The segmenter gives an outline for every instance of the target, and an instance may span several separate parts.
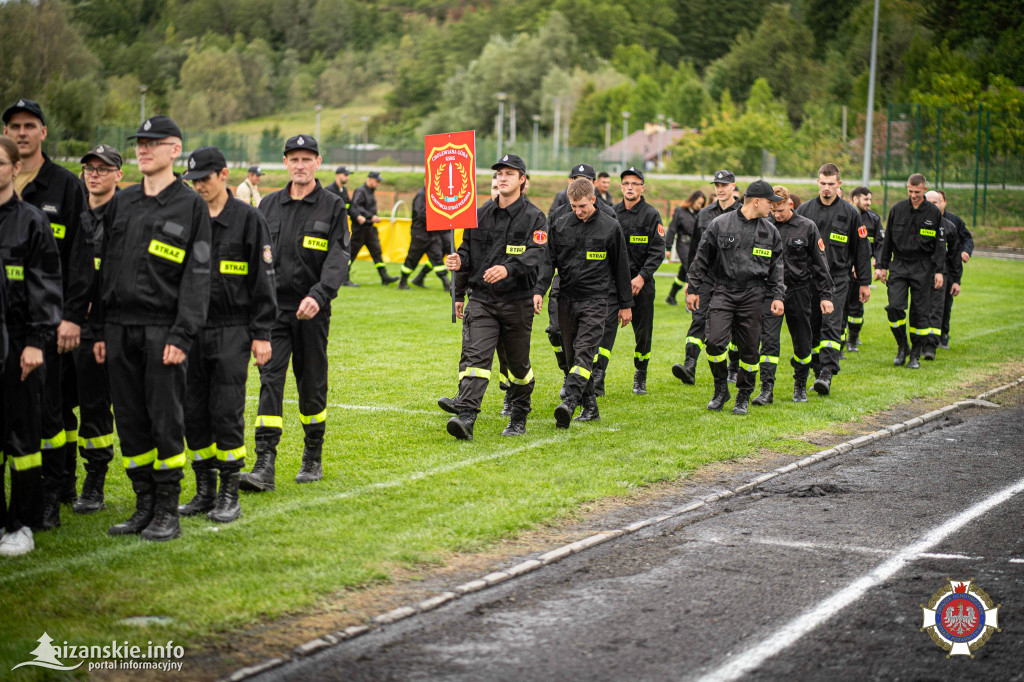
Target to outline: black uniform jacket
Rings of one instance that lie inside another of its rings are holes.
[[[877,262],[880,256],[882,244],[884,240],[885,230],[881,223],[880,217],[870,209],[866,211],[860,211],[860,215],[867,232],[868,240],[872,245],[872,254]]]
[[[35,179],[24,188],[21,199],[45,212],[49,220],[61,258],[62,286],[65,302],[63,318],[82,326],[85,320],[86,310],[79,305],[69,306],[66,301],[83,301],[90,282],[74,278],[71,274],[80,272],[80,268],[72,267],[71,261],[78,255],[90,260],[86,250],[75,249],[74,245],[78,239],[81,215],[87,205],[85,185],[74,173],[54,163],[44,153],[44,160]]]
[[[547,241],[547,222],[541,210],[521,196],[506,208],[501,208],[497,202],[487,202],[477,210],[477,228],[463,231],[463,240],[457,251],[461,259],[460,272],[468,273],[468,287],[472,292],[473,299],[492,302],[518,300],[532,297],[532,290],[536,283],[540,264],[546,259]],[[484,272],[494,265],[504,265],[509,273],[507,277],[493,284],[486,283],[483,279]]]
[[[867,238],[867,230],[857,209],[837,196],[829,207],[821,202],[820,196],[816,196],[812,199],[804,202],[796,209],[796,213],[813,221],[816,225],[824,242],[826,258],[829,264],[830,273],[834,281],[844,281],[850,277],[851,268],[855,269],[859,286],[868,286],[871,282],[871,245]]]
[[[888,217],[881,255],[877,264],[878,269],[887,270],[893,259],[908,260],[930,260],[936,272],[942,272],[945,255],[945,243],[942,231],[942,218],[939,209],[933,204],[925,200],[915,209],[908,198],[895,204],[891,209]]]
[[[664,260],[666,249],[664,235],[665,229],[662,223],[660,213],[641,196],[632,208],[627,209],[624,201],[615,204],[614,209],[625,238],[629,255],[631,279],[641,275],[647,284],[653,283],[654,273]]]
[[[426,203],[426,190],[425,187],[419,190],[412,200],[411,215],[411,231],[425,232],[427,225],[426,214],[427,216]]]
[[[742,206],[742,201],[738,200],[733,202],[728,209],[722,209],[717,199],[710,204],[704,207],[698,214],[691,239],[688,260],[688,267],[691,267],[698,247],[703,235],[707,228],[714,219],[726,213],[734,211]]]
[[[58,247],[46,215],[38,209],[15,196],[0,206],[0,260],[3,264],[7,281],[6,302],[6,325],[10,336],[24,339],[25,345],[41,349],[54,339],[56,327],[61,321],[62,306],[61,267]]]
[[[631,291],[628,252],[623,234],[618,222],[598,209],[587,220],[582,222],[573,211],[563,216],[550,228],[548,253],[551,266],[558,271],[560,283],[558,297],[573,301],[584,301],[592,299],[608,300],[609,292],[613,292],[619,309],[632,308],[634,304]]]
[[[955,283],[960,284],[963,271],[963,263],[960,255],[963,250],[958,232],[955,225],[947,219],[943,217],[943,235],[945,243],[945,251],[944,266],[942,270],[946,280],[943,284]]]
[[[566,206],[570,203],[567,194],[567,189],[563,189],[556,194],[548,210],[549,224],[553,213],[561,206]]]
[[[681,206],[675,209],[665,237],[666,245],[666,251],[670,251],[674,247],[677,254],[683,254],[685,249],[689,247],[695,227],[698,213]]]
[[[341,198],[345,206],[346,210],[349,210],[351,203],[351,199],[346,186],[339,187],[336,182],[333,182],[323,189]]]
[[[687,278],[690,292],[697,292],[705,278],[711,275],[717,286],[732,289],[745,289],[764,285],[773,300],[784,300],[785,293],[783,251],[783,244],[779,231],[765,218],[746,219],[740,211],[730,211],[711,222],[702,238]]]
[[[211,219],[214,266],[212,271],[210,304],[206,327],[246,325],[254,340],[270,340],[270,332],[277,315],[277,297],[271,240],[265,219],[257,208],[231,197],[217,217]]]
[[[966,251],[970,257],[973,253],[974,247],[973,236],[962,219],[958,216],[948,211],[944,211],[943,217],[951,222],[956,229],[959,240],[960,253]]]
[[[364,184],[357,188],[354,192],[349,210],[349,214],[351,215],[353,228],[369,227],[373,226],[372,219],[378,212],[377,202],[375,194],[375,190]],[[359,225],[358,218],[359,216],[365,217],[365,222]]]
[[[196,335],[206,319],[209,304],[211,257],[209,212],[205,201],[181,181],[177,179],[155,197],[146,196],[141,183],[116,193],[104,212],[100,268],[90,320],[94,337],[102,340],[102,324],[171,326],[167,342],[188,353]]]
[[[326,309],[337,294],[338,289],[346,276],[349,262],[350,238],[346,211],[343,203],[337,196],[324,191],[317,179],[315,190],[301,199],[295,200],[290,197],[291,182],[283,189],[264,198],[260,206],[267,223],[271,239],[277,283],[277,303],[280,310],[296,310],[304,297],[312,297],[322,309]]]
[[[69,276],[85,283],[84,289],[74,288],[68,294],[65,300],[65,308],[73,308],[85,311],[85,318],[88,318],[89,304],[96,299],[98,279],[96,275],[102,262],[102,243],[104,214],[112,202],[108,202],[94,209],[87,204],[81,215],[79,232],[74,248],[76,253],[72,256],[71,263],[72,272]],[[82,328],[82,338],[91,339],[93,330],[87,325]],[[120,190],[115,187],[115,196]],[[84,249],[84,254],[77,253]],[[68,319],[67,313],[64,319]]]
[[[533,293],[543,296],[551,289],[550,296],[557,298],[561,279],[555,276],[554,268],[551,264],[549,258],[545,258],[541,264],[537,284],[534,288]],[[549,228],[567,215],[574,215],[568,199],[565,203],[553,208],[549,214],[547,220]],[[595,204],[599,210],[617,222],[616,215],[614,209],[595,194],[596,198]],[[614,286],[611,291],[614,295]]]
[[[784,281],[787,291],[805,286],[813,279],[820,293],[820,300],[833,300],[834,284],[829,272],[824,252],[824,243],[816,226],[811,220],[797,214],[793,213],[788,221],[780,223],[772,219],[773,223],[778,231],[784,245]]]

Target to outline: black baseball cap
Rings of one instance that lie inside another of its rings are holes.
[[[26,112],[38,118],[43,125],[46,125],[44,116],[40,105],[36,101],[25,99],[20,99],[5,109],[2,116],[2,120],[4,124],[8,123],[13,114],[21,112]]]
[[[645,178],[642,170],[637,169],[632,166],[625,170],[620,173],[620,179],[624,179],[626,175],[634,175],[639,178],[641,182],[645,182]]]
[[[215,146],[205,146],[196,149],[189,156],[187,164],[188,169],[182,176],[188,181],[202,179],[227,167],[227,163],[223,153]]]
[[[319,157],[319,150],[317,141],[312,135],[298,135],[288,139],[285,144],[284,153],[286,156],[288,152],[298,150],[306,150],[314,153]]]
[[[771,184],[763,180],[758,180],[751,183],[747,188],[744,196],[752,198],[765,198],[774,203],[784,201],[783,197],[776,194]]]
[[[723,170],[716,171],[711,184],[726,184],[733,183],[736,181],[734,173],[728,170]]]
[[[343,166],[338,166],[335,170],[335,174],[342,174],[349,175],[351,174],[347,166],[341,165]]]
[[[374,179],[379,181],[383,180],[382,176],[379,172],[375,171],[372,171],[368,173],[368,179]]]
[[[514,154],[506,154],[490,167],[493,171],[505,167],[511,168],[526,173],[526,164],[522,158]]]
[[[97,158],[105,163],[120,169],[123,163],[122,157],[117,149],[109,145],[100,144],[93,148],[81,158],[80,163],[84,163],[91,158]]]
[[[183,138],[182,131],[172,119],[164,115],[158,115],[147,119],[142,124],[134,135],[130,135],[127,139],[160,139],[170,137]]]
[[[251,165],[248,169],[247,173],[254,174],[258,176],[262,176],[264,174],[260,166],[256,165]]]
[[[572,179],[578,177],[586,177],[592,181],[596,181],[596,172],[593,166],[586,164],[578,164],[570,169],[569,174],[569,178]]]

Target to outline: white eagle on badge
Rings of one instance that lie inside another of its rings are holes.
[[[964,603],[957,604],[958,610],[954,615],[954,606],[950,605],[945,611],[943,618],[943,623],[947,629],[955,633],[960,636],[974,628],[978,621],[977,613],[973,607],[967,605],[966,614],[964,611]]]

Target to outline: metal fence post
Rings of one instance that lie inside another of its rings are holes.
[[[913,173],[918,173],[918,160],[920,148],[920,134],[921,112],[921,105],[918,103],[916,112],[915,129],[915,143],[914,158]]]
[[[974,196],[973,219],[974,225],[977,225],[978,199],[978,192],[979,174],[981,155],[982,112],[983,106],[980,102],[978,106],[977,129],[976,156],[975,178],[974,187]]]
[[[882,181],[883,185],[883,215],[888,213],[887,197],[889,174],[890,148],[891,142],[891,126],[893,111],[893,106],[890,102],[888,106],[887,127],[885,163],[885,168]]]
[[[989,159],[990,122],[991,116],[991,112],[986,110],[986,117],[985,154],[985,167],[983,185],[982,212],[982,221],[984,224],[987,220],[987,189],[988,181]]]
[[[942,118],[942,107],[940,106],[937,110],[936,148],[935,151],[935,186],[937,189],[940,185],[941,171],[940,173],[941,163],[940,158],[941,140]]]

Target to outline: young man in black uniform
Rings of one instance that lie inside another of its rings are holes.
[[[439,233],[427,231],[426,224],[426,188],[422,186],[413,199],[412,206],[411,237],[409,250],[402,268],[401,280],[397,288],[405,290],[409,289],[408,279],[425,253],[433,269],[437,274],[446,290],[450,288],[450,284],[444,262],[441,239]],[[418,286],[424,286],[421,281]]]
[[[941,328],[944,316],[946,292],[950,291],[950,297],[958,296],[960,292],[963,269],[962,255],[963,251],[957,226],[944,216],[942,220],[942,232],[945,243],[945,256],[942,271],[945,286],[939,290],[933,290],[931,308],[929,333],[926,338],[922,351],[922,359],[931,361],[935,360],[936,350],[940,345]],[[944,204],[943,198],[936,190],[926,192],[925,199],[935,205],[942,211]]]
[[[947,210],[945,193],[938,189],[939,200],[936,204],[942,212],[942,216],[953,225],[958,237],[960,248],[959,258],[962,264],[966,264],[971,258],[974,248],[973,236],[960,217]],[[953,281],[946,280],[945,285],[945,292],[943,313],[940,331],[940,340],[938,349],[949,350],[949,336],[951,313],[954,296],[959,295],[952,293]],[[948,253],[946,263],[950,263]],[[956,283],[959,292],[959,279]]]
[[[872,194],[867,187],[859,186],[850,193],[850,201],[859,212],[863,224],[867,231],[867,238],[872,247],[872,256],[877,261],[884,237],[884,230],[879,216],[870,209],[872,201]],[[859,352],[859,337],[863,324],[864,306],[859,297],[859,288],[850,287],[846,303],[847,324],[848,332],[846,340],[846,352]]]
[[[633,299],[626,243],[619,223],[597,209],[594,185],[587,178],[577,178],[570,183],[567,192],[571,213],[559,218],[550,230],[549,259],[551,266],[559,272],[558,306],[562,338],[571,350],[575,362],[565,377],[563,402],[555,409],[556,426],[568,429],[577,405],[583,404],[584,409],[577,421],[591,421],[599,419],[592,370],[607,319],[609,305],[614,305],[616,324],[626,325],[632,318]],[[614,303],[609,303],[609,292],[614,292]]]
[[[276,315],[276,290],[271,242],[266,223],[259,210],[232,197],[227,187],[228,170],[225,156],[215,147],[199,147],[190,156],[184,178],[191,181],[208,206],[211,220],[213,264],[211,271],[211,292],[208,316],[190,355],[187,378],[186,437],[196,478],[196,494],[192,500],[178,509],[180,516],[191,516],[206,512],[211,520],[223,523],[234,521],[242,514],[238,501],[239,479],[245,458],[244,428],[245,390],[250,352],[257,366],[263,367],[271,356],[270,334]]]
[[[460,375],[460,391],[453,404],[458,413],[447,421],[447,431],[459,440],[472,440],[473,426],[489,381],[494,354],[499,343],[503,344],[508,364],[509,392],[513,413],[503,435],[514,436],[524,434],[534,381],[529,355],[533,315],[541,311],[540,301],[532,292],[542,260],[546,258],[547,228],[544,215],[522,195],[526,169],[524,161],[514,154],[506,154],[491,167],[497,172],[499,198],[478,208],[478,227],[464,232],[463,241],[457,252],[446,257],[446,266],[449,271],[467,273],[472,313],[468,331],[464,336],[463,352],[467,365]],[[463,306],[456,303],[457,313]]]
[[[685,202],[675,209],[666,234],[666,260],[670,259],[673,247],[680,260],[680,267],[665,303],[675,306],[679,304],[675,296],[685,285],[686,276],[689,259],[689,248],[699,212],[704,206],[706,199],[704,193],[698,190],[692,193]]]
[[[707,408],[720,411],[730,397],[727,378],[727,357],[730,338],[734,339],[739,349],[738,391],[733,414],[746,415],[758,365],[763,301],[770,297],[770,313],[777,317],[784,313],[784,278],[783,243],[778,231],[766,218],[771,212],[772,204],[782,200],[767,182],[759,179],[748,186],[741,209],[719,217],[710,224],[699,246],[688,276],[687,309],[694,311],[707,304],[698,293],[707,273],[714,272],[715,283],[707,318],[707,349],[715,390]]]
[[[73,351],[79,391],[80,422],[77,446],[83,459],[86,474],[81,493],[73,506],[73,512],[80,514],[91,514],[104,508],[104,486],[109,464],[113,459],[114,425],[107,368],[97,363],[93,349],[96,339],[88,323],[82,326],[80,346]],[[117,148],[101,144],[89,151],[81,160],[83,173],[88,193],[88,208],[82,213],[80,236],[75,248],[84,248],[88,251],[86,259],[74,258],[74,262],[84,266],[89,287],[85,292],[85,308],[96,297],[96,274],[100,266],[102,254],[103,221],[106,210],[118,190],[118,184],[124,176],[121,170],[123,159]],[[69,297],[68,306],[77,309],[81,304]]]
[[[110,535],[140,534],[146,540],[169,540],[180,536],[178,509],[182,471],[186,461],[184,437],[184,407],[187,355],[206,317],[209,301],[211,256],[209,215],[204,201],[175,175],[172,162],[181,154],[181,130],[169,117],[152,116],[134,134],[142,182],[117,193],[104,214],[101,259],[96,293],[89,319],[97,340],[93,348],[97,362],[107,367],[123,461],[136,496],[136,511],[129,519],[108,529]]]
[[[701,281],[704,289],[700,291],[695,291],[687,287],[687,294],[697,294],[703,303],[700,307],[692,310],[691,324],[686,337],[685,358],[682,364],[676,363],[672,368],[673,375],[685,384],[694,385],[697,361],[705,343],[706,317],[714,287],[714,272],[708,272]],[[724,169],[716,172],[712,182],[714,186],[715,200],[699,212],[690,243],[688,270],[692,267],[693,261],[704,233],[712,220],[726,213],[737,209],[740,205],[735,196],[736,187],[734,173]]]
[[[793,345],[791,364],[794,370],[793,402],[807,402],[806,385],[811,359],[811,308],[819,305],[822,315],[830,315],[834,309],[831,299],[833,287],[824,253],[826,247],[813,221],[794,213],[788,190],[782,186],[775,186],[772,191],[783,200],[771,205],[773,223],[779,232],[783,245],[785,297],[784,301],[785,317]],[[753,405],[765,405],[773,402],[773,391],[781,348],[780,340],[783,318],[772,313],[770,300],[766,298],[762,308],[760,344],[761,348],[760,363],[761,393],[752,399]],[[816,282],[813,288],[817,291],[817,298],[811,299],[811,279]]]
[[[623,201],[614,205],[615,213],[624,235],[628,250],[632,293],[634,304],[631,320],[635,340],[633,394],[645,395],[647,370],[651,354],[655,289],[654,274],[663,261],[665,254],[665,229],[659,212],[644,199],[645,179],[641,170],[630,167],[620,173]],[[603,351],[598,359],[597,367],[600,374],[601,389],[614,344],[617,330],[616,311],[612,309],[606,322],[601,347]]]
[[[834,286],[833,296],[834,314],[823,316],[817,307],[812,307],[812,367],[817,377],[812,388],[820,395],[830,395],[832,378],[840,371],[839,361],[842,349],[842,334],[845,318],[845,304],[848,294],[848,287],[859,287],[858,297],[861,303],[867,302],[870,296],[871,266],[871,245],[867,238],[867,233],[858,210],[838,196],[841,181],[839,168],[834,164],[827,163],[820,168],[817,175],[818,196],[800,204],[795,213],[811,220],[816,224],[826,247],[825,252]],[[821,294],[812,288],[812,301]],[[851,270],[856,273],[856,278],[851,282]]]
[[[381,174],[375,171],[369,173],[366,182],[355,190],[349,211],[352,229],[351,240],[351,262],[355,261],[362,247],[366,246],[384,285],[390,284],[400,279],[388,274],[383,260],[377,225],[380,221],[375,193],[382,180]]]
[[[78,236],[81,216],[86,204],[85,188],[75,174],[51,161],[43,152],[41,146],[47,135],[44,115],[38,103],[21,98],[3,112],[4,134],[18,145],[22,168],[14,186],[21,199],[43,211],[50,221],[60,254],[65,306],[55,340],[44,349],[47,367],[43,402],[42,441],[44,505],[42,529],[60,526],[60,503],[72,504],[76,499],[77,419],[74,412],[78,399],[72,350],[78,346],[86,311],[82,306],[68,307],[67,300],[83,301],[87,283],[71,277],[70,272],[81,272],[81,263],[72,268],[72,257],[77,253],[87,255],[85,251],[72,248]]]
[[[898,347],[893,365],[902,366],[906,361],[908,369],[919,369],[925,337],[929,334],[932,290],[942,289],[944,282],[942,272],[945,256],[945,244],[942,233],[941,212],[937,206],[925,200],[926,179],[921,173],[909,176],[907,184],[908,198],[895,204],[889,212],[883,246],[874,276],[888,286],[887,316]],[[908,293],[910,298],[909,305],[909,330],[913,338],[912,345],[908,344],[907,333]]]
[[[350,239],[345,206],[337,196],[322,189],[314,174],[322,162],[316,141],[312,136],[299,135],[286,140],[284,162],[291,179],[285,188],[264,198],[261,207],[269,228],[276,276],[278,312],[271,331],[272,357],[260,370],[260,392],[255,439],[256,462],[251,472],[241,474],[240,489],[254,492],[275,490],[276,455],[283,428],[283,392],[289,360],[295,375],[300,417],[304,432],[304,448],[297,483],[315,482],[322,478],[322,449],[325,430],[328,375],[327,343],[331,318],[331,304],[344,280],[348,268]]]
[[[0,318],[9,334],[7,351],[0,377],[3,388],[0,398],[0,444],[6,461],[0,467],[0,525],[7,529],[0,542],[0,556],[19,556],[34,550],[33,530],[42,528],[42,496],[41,413],[45,378],[44,349],[52,340],[61,318],[62,292],[58,247],[45,214],[17,197],[14,187],[21,165],[18,146],[8,138],[0,141],[0,264],[4,271],[0,279],[6,295],[4,314]],[[4,479],[8,461],[11,474],[9,510],[4,493]]]

